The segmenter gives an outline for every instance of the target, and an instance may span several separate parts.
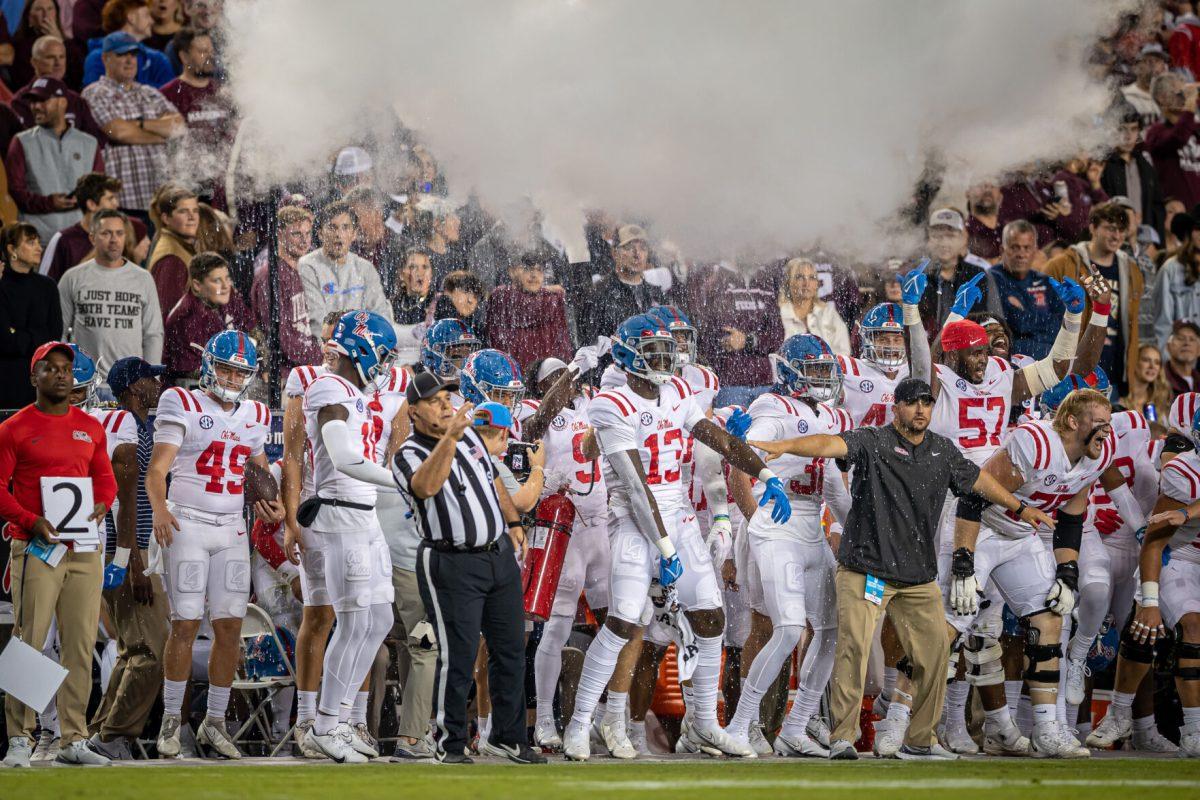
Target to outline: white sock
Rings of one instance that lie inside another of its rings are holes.
[[[354,702],[351,710],[349,722],[353,725],[360,724],[366,724],[367,707],[368,705],[369,691],[360,691],[356,693]]]
[[[538,721],[550,721],[554,718],[553,706],[562,666],[562,649],[569,637],[573,624],[573,617],[562,615],[552,615],[544,625],[541,639],[535,654],[534,665],[537,717]]]
[[[571,725],[584,726],[589,724],[600,697],[612,676],[621,651],[627,640],[619,636],[606,626],[602,626],[588,648],[579,682]]]
[[[1034,704],[1032,707],[1034,722],[1035,726],[1057,722],[1056,705],[1051,703],[1044,703],[1042,704]]]
[[[616,692],[610,689],[607,696],[607,705],[605,711],[604,718],[604,722],[623,720],[628,703],[628,693],[622,692]]]
[[[1113,691],[1111,701],[1109,707],[1110,711],[1121,711],[1130,712],[1136,693],[1126,693]]]
[[[326,713],[318,709],[313,730],[316,735],[328,735],[339,723],[339,715]]]
[[[764,692],[752,685],[751,681],[746,681],[743,685],[736,710],[727,727],[730,732],[743,736],[748,735],[749,728],[756,718]]]
[[[1079,716],[1079,705],[1077,704],[1065,703],[1065,719],[1068,725],[1072,728],[1076,727]]]
[[[887,667],[885,666],[883,670],[883,688],[880,694],[889,704],[896,686],[898,675],[898,669],[895,667]]]
[[[896,723],[900,723],[906,727],[909,723],[911,712],[911,708],[904,702],[900,702],[902,696],[898,695],[889,707],[886,719],[891,722]],[[903,695],[904,698],[910,700],[907,695]]]
[[[690,684],[686,685],[681,685],[681,692],[685,707],[685,715],[691,715],[694,713],[695,701],[695,697],[693,685]]]
[[[723,652],[723,636],[713,637],[696,637],[697,652],[697,664],[692,679],[692,691],[695,703],[691,710],[696,723],[705,728],[717,728],[717,698],[719,691],[721,661]]]
[[[646,724],[644,720],[642,721],[630,720],[629,733],[631,740],[646,742]]]
[[[1032,702],[1028,695],[1022,695],[1018,703],[1016,717],[1016,722],[1019,728],[1024,734],[1028,734],[1032,730],[1033,722]]]
[[[964,680],[955,680],[946,687],[943,717],[947,726],[965,727],[965,708],[971,686]]]
[[[207,699],[207,716],[214,720],[224,721],[231,693],[231,687],[219,687],[210,684]]]
[[[1182,711],[1183,715],[1183,724],[1191,730],[1195,730],[1200,727],[1200,707],[1183,707]]]
[[[318,691],[297,691],[297,721],[314,720],[316,716],[317,695]]]
[[[491,713],[478,719],[478,728],[481,741],[487,741],[490,737],[492,722]]]
[[[1023,680],[1004,681],[1006,702],[1011,716],[1015,715],[1021,698],[1022,689],[1024,684]]]
[[[1144,717],[1133,719],[1133,730],[1141,732],[1149,731],[1155,728],[1155,719],[1153,715]]]
[[[810,720],[817,711],[832,670],[835,650],[836,633],[835,629],[815,629],[800,667],[799,691],[791,709],[784,721],[783,731],[790,736],[797,736],[805,731]]]
[[[1009,706],[1005,705],[997,709],[991,710],[985,710],[985,721],[990,727],[1004,729],[1012,726],[1012,721]]]
[[[187,680],[179,681],[175,681],[168,679],[164,679],[163,695],[164,707],[164,714],[177,717],[181,716],[181,709],[187,684]]]

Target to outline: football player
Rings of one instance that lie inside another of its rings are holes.
[[[263,403],[243,400],[258,369],[257,349],[250,337],[239,331],[221,331],[210,339],[203,350],[199,389],[169,388],[159,399],[151,459],[144,482],[153,513],[154,544],[151,549],[151,570],[160,566],[170,605],[171,629],[164,653],[164,714],[157,744],[160,757],[179,756],[182,699],[191,670],[192,644],[206,611],[215,635],[209,661],[208,711],[196,734],[197,744],[225,758],[241,758],[225,727],[225,716],[241,644],[239,635],[250,589],[250,566],[243,508],[243,482],[248,462],[268,470],[264,446],[270,431],[270,412]],[[282,520],[282,508],[277,501],[258,500],[253,511],[269,523]]]

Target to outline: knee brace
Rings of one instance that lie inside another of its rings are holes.
[[[1131,636],[1128,622],[1121,634],[1119,649],[1119,655],[1124,659],[1133,663],[1146,664],[1153,664],[1155,659],[1155,649],[1153,644],[1139,642]],[[1130,616],[1130,623],[1133,617]]]
[[[1031,617],[1037,615],[1030,615],[1024,618],[1026,631],[1026,638],[1024,651],[1029,663],[1023,676],[1025,680],[1051,684],[1056,687],[1060,678],[1060,672],[1059,668],[1051,669],[1039,669],[1039,664],[1055,659],[1062,658],[1061,643],[1057,642],[1050,644],[1040,644],[1040,632],[1031,622]]]
[[[1188,642],[1183,640],[1182,626],[1176,625],[1176,639],[1174,655],[1174,674],[1176,678],[1186,681],[1200,681],[1200,664],[1182,665],[1182,660],[1200,661],[1200,643]]]
[[[1004,672],[1002,662],[1002,650],[998,641],[994,638],[972,635],[967,638],[965,653],[968,666],[966,678],[968,683],[977,687],[1003,684],[1004,680]]]

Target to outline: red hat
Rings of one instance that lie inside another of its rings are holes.
[[[57,350],[65,353],[73,363],[74,357],[74,352],[68,343],[60,341],[50,341],[42,345],[35,350],[31,360],[31,375],[34,370],[38,362],[47,358],[50,353]]]
[[[953,322],[945,326],[942,333],[941,344],[943,351],[948,352],[989,345],[989,340],[985,328],[974,321],[964,319]]]

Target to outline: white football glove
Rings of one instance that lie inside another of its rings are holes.
[[[980,588],[977,578],[973,574],[965,577],[953,577],[950,592],[950,604],[955,613],[961,616],[971,616],[977,613]]]
[[[1061,578],[1057,578],[1046,597],[1046,605],[1053,612],[1062,617],[1070,615],[1076,606],[1076,592],[1065,582]]]
[[[709,550],[713,563],[717,565],[723,564],[728,557],[732,544],[732,527],[728,514],[715,515],[709,531],[707,542]]]
[[[587,372],[593,369],[598,365],[599,357],[599,352],[597,346],[589,345],[578,348],[570,365],[576,375]]]

